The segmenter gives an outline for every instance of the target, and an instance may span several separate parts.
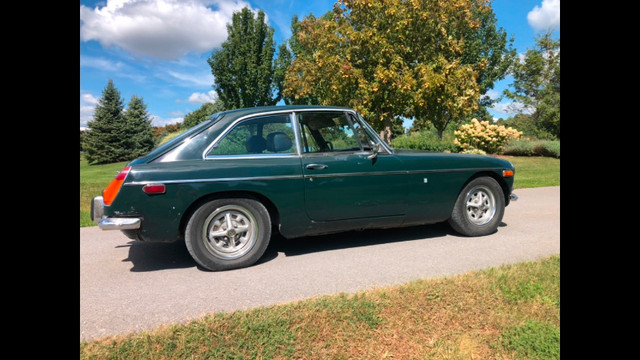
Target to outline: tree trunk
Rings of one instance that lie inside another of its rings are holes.
[[[384,121],[384,128],[380,133],[381,138],[389,145],[391,145],[391,141],[392,129],[393,123],[392,118],[385,118]]]

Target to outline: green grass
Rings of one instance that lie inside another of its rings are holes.
[[[90,215],[91,207],[91,201],[93,197],[101,195],[103,191],[115,177],[117,173],[125,167],[128,162],[121,162],[103,165],[89,165],[88,162],[81,157],[80,162],[80,226],[93,226],[96,224],[91,221]]]
[[[560,317],[559,285],[560,257],[556,255],[545,259],[488,269],[451,277],[415,281],[399,286],[383,288],[351,295],[341,294],[245,311],[210,315],[186,324],[161,327],[153,331],[106,338],[80,344],[80,359],[383,359],[559,359],[559,339]]]
[[[549,186],[560,186],[560,159],[545,157],[526,157],[504,156],[496,156],[509,161],[514,165],[516,169],[514,183],[514,189],[542,187]]]
[[[548,186],[560,186],[560,160],[546,157],[528,157],[498,156],[513,163],[516,169],[514,184],[514,189]],[[103,165],[89,165],[86,161],[81,158],[80,163],[80,226],[92,226],[96,225],[90,220],[90,203],[92,198],[101,194],[104,189],[113,179],[118,171],[122,170],[127,162]]]

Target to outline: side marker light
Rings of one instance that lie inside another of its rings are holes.
[[[160,194],[164,194],[166,191],[166,186],[163,184],[148,184],[143,187],[142,191],[149,195]]]

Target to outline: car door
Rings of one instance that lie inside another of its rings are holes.
[[[302,153],[301,158],[305,184],[305,206],[308,216],[315,221],[324,221],[399,216],[405,214],[406,194],[406,178],[403,174],[402,163],[393,154],[383,153],[373,154],[372,139],[368,136],[357,120],[346,112],[334,111],[317,111],[297,112],[296,116],[301,141]]]

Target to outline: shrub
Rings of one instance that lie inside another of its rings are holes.
[[[555,140],[554,141],[548,140],[515,140],[517,141],[512,141],[505,145],[503,152],[504,155],[521,156],[542,156],[547,157],[560,158],[560,142]]]
[[[486,155],[486,152],[482,150],[473,148],[474,149],[468,149],[461,151],[461,153],[472,154]]]
[[[422,130],[417,132],[413,132],[409,135],[400,136],[392,139],[392,147],[402,149],[422,150],[438,152],[457,152],[457,147],[453,141],[453,137],[445,133],[443,139],[439,139],[436,133],[428,130]]]
[[[480,122],[476,119],[472,119],[471,124],[462,125],[454,132],[455,136],[454,143],[464,151],[470,151],[475,149],[484,151],[487,153],[494,154],[500,152],[506,143],[512,140],[517,139],[522,135],[522,133],[510,127],[508,128],[501,126],[491,124],[487,121]]]

